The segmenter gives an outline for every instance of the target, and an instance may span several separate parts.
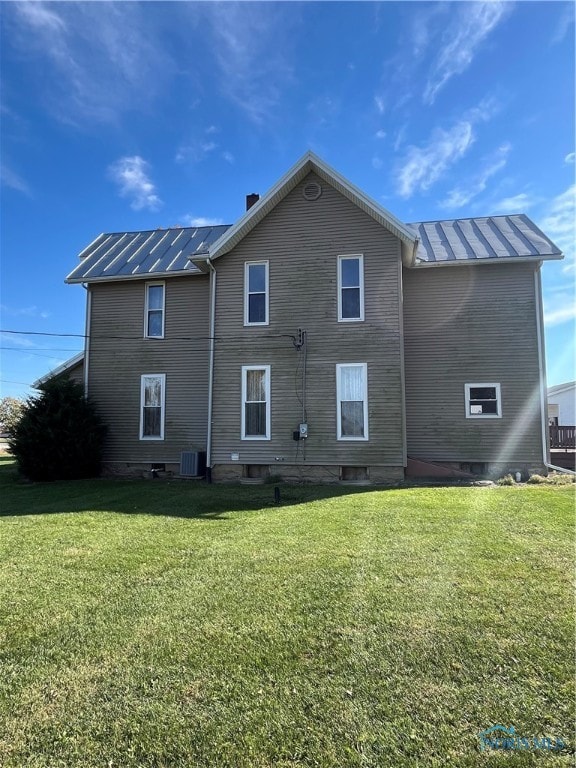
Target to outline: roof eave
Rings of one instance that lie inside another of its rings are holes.
[[[473,259],[454,259],[443,261],[415,261],[411,268],[417,269],[437,267],[463,266],[489,264],[516,263],[522,263],[531,262],[536,263],[544,261],[560,260],[565,257],[561,252],[560,254],[540,255],[542,254],[524,256],[502,257],[489,257]]]
[[[30,385],[34,389],[38,389],[43,384],[55,377],[63,374],[83,361],[84,357],[84,351],[78,353],[68,360],[35,381]]]
[[[89,277],[71,277],[72,273],[63,281],[67,284],[86,284],[115,282],[133,280],[146,280],[151,281],[170,277],[199,276],[204,272],[191,269],[185,269],[183,270],[175,270],[168,272],[159,272],[136,274],[128,274],[113,276],[103,276],[91,278]]]
[[[397,236],[408,249],[415,249],[416,237],[403,223],[387,210],[379,206],[360,190],[311,152],[307,152],[267,193],[209,248],[210,259],[218,258],[231,250],[295,187],[312,171],[325,181],[333,186],[346,197]]]

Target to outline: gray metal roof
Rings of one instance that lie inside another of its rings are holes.
[[[410,225],[419,239],[415,265],[452,264],[457,262],[536,259],[562,259],[562,253],[525,214],[515,214],[506,216],[498,216],[414,223]]]
[[[101,234],[80,254],[81,262],[65,279],[69,283],[124,279],[201,272],[189,259],[208,253],[209,247],[228,229],[229,225],[171,228],[145,231]]]
[[[91,282],[157,277],[181,274],[196,274],[202,272],[190,259],[211,255],[215,244],[231,225],[214,226],[160,229],[141,232],[128,232],[99,235],[80,255],[80,264],[65,278],[68,283]],[[461,263],[532,259],[539,260],[562,258],[562,253],[524,213],[514,215],[424,222],[405,225],[418,239],[415,266],[453,265]]]

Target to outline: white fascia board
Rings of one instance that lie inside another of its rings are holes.
[[[85,277],[72,278],[68,277],[63,281],[67,284],[84,284],[116,282],[123,281],[144,280],[153,281],[172,277],[195,276],[203,275],[204,270],[196,269],[185,269],[183,270],[176,270],[168,272],[148,272],[137,274],[130,274],[111,276],[100,276],[95,278]]]
[[[462,259],[434,262],[418,261],[411,267],[414,269],[421,269],[441,267],[466,266],[488,264],[497,264],[506,263],[506,264],[527,262],[538,263],[542,261],[555,260],[560,260],[564,258],[563,254],[557,255],[538,255],[531,256],[499,257],[471,259]]]
[[[37,389],[42,384],[51,379],[64,373],[78,364],[84,359],[84,351],[78,353],[48,373],[38,379],[31,384],[32,388]]]
[[[547,395],[552,396],[566,392],[568,392],[571,390],[576,389],[576,381],[572,381],[563,384],[552,386],[547,389]]]
[[[313,170],[318,176],[331,185],[399,238],[410,253],[409,261],[412,262],[415,256],[418,239],[410,229],[392,214],[377,204],[355,186],[311,152],[307,152],[302,157],[275,185],[209,248],[210,259],[214,259],[228,252],[241,240],[301,181]]]

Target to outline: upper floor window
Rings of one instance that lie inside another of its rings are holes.
[[[471,384],[465,384],[465,392],[466,414],[466,418],[502,418],[500,383],[473,383]]]
[[[157,283],[146,283],[146,290],[145,313],[145,338],[164,338],[164,326],[165,284],[161,282]]]
[[[269,295],[268,261],[261,261],[259,262],[249,262],[245,263],[244,287],[244,325],[268,325]]]
[[[367,382],[367,363],[358,363],[356,364],[336,364],[337,412],[337,440],[368,440],[368,405]]]
[[[165,391],[165,384],[166,378],[165,374],[146,374],[141,376],[140,434],[140,440],[164,440],[164,433]]]
[[[363,255],[344,255],[338,257],[338,318],[340,322],[364,320],[364,288]]]
[[[266,440],[270,439],[270,365],[261,366],[242,366],[242,439],[259,439]]]

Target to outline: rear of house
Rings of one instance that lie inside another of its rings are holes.
[[[526,216],[408,225],[401,222],[309,152],[233,226],[176,229],[99,236],[85,251],[68,280],[88,286],[88,339],[84,362],[85,385],[111,430],[105,458],[108,471],[125,473],[165,467],[179,473],[189,457],[204,454],[213,480],[262,479],[273,475],[298,480],[394,482],[409,474],[542,470],[546,459],[545,384],[539,274],[542,261],[562,255]]]

